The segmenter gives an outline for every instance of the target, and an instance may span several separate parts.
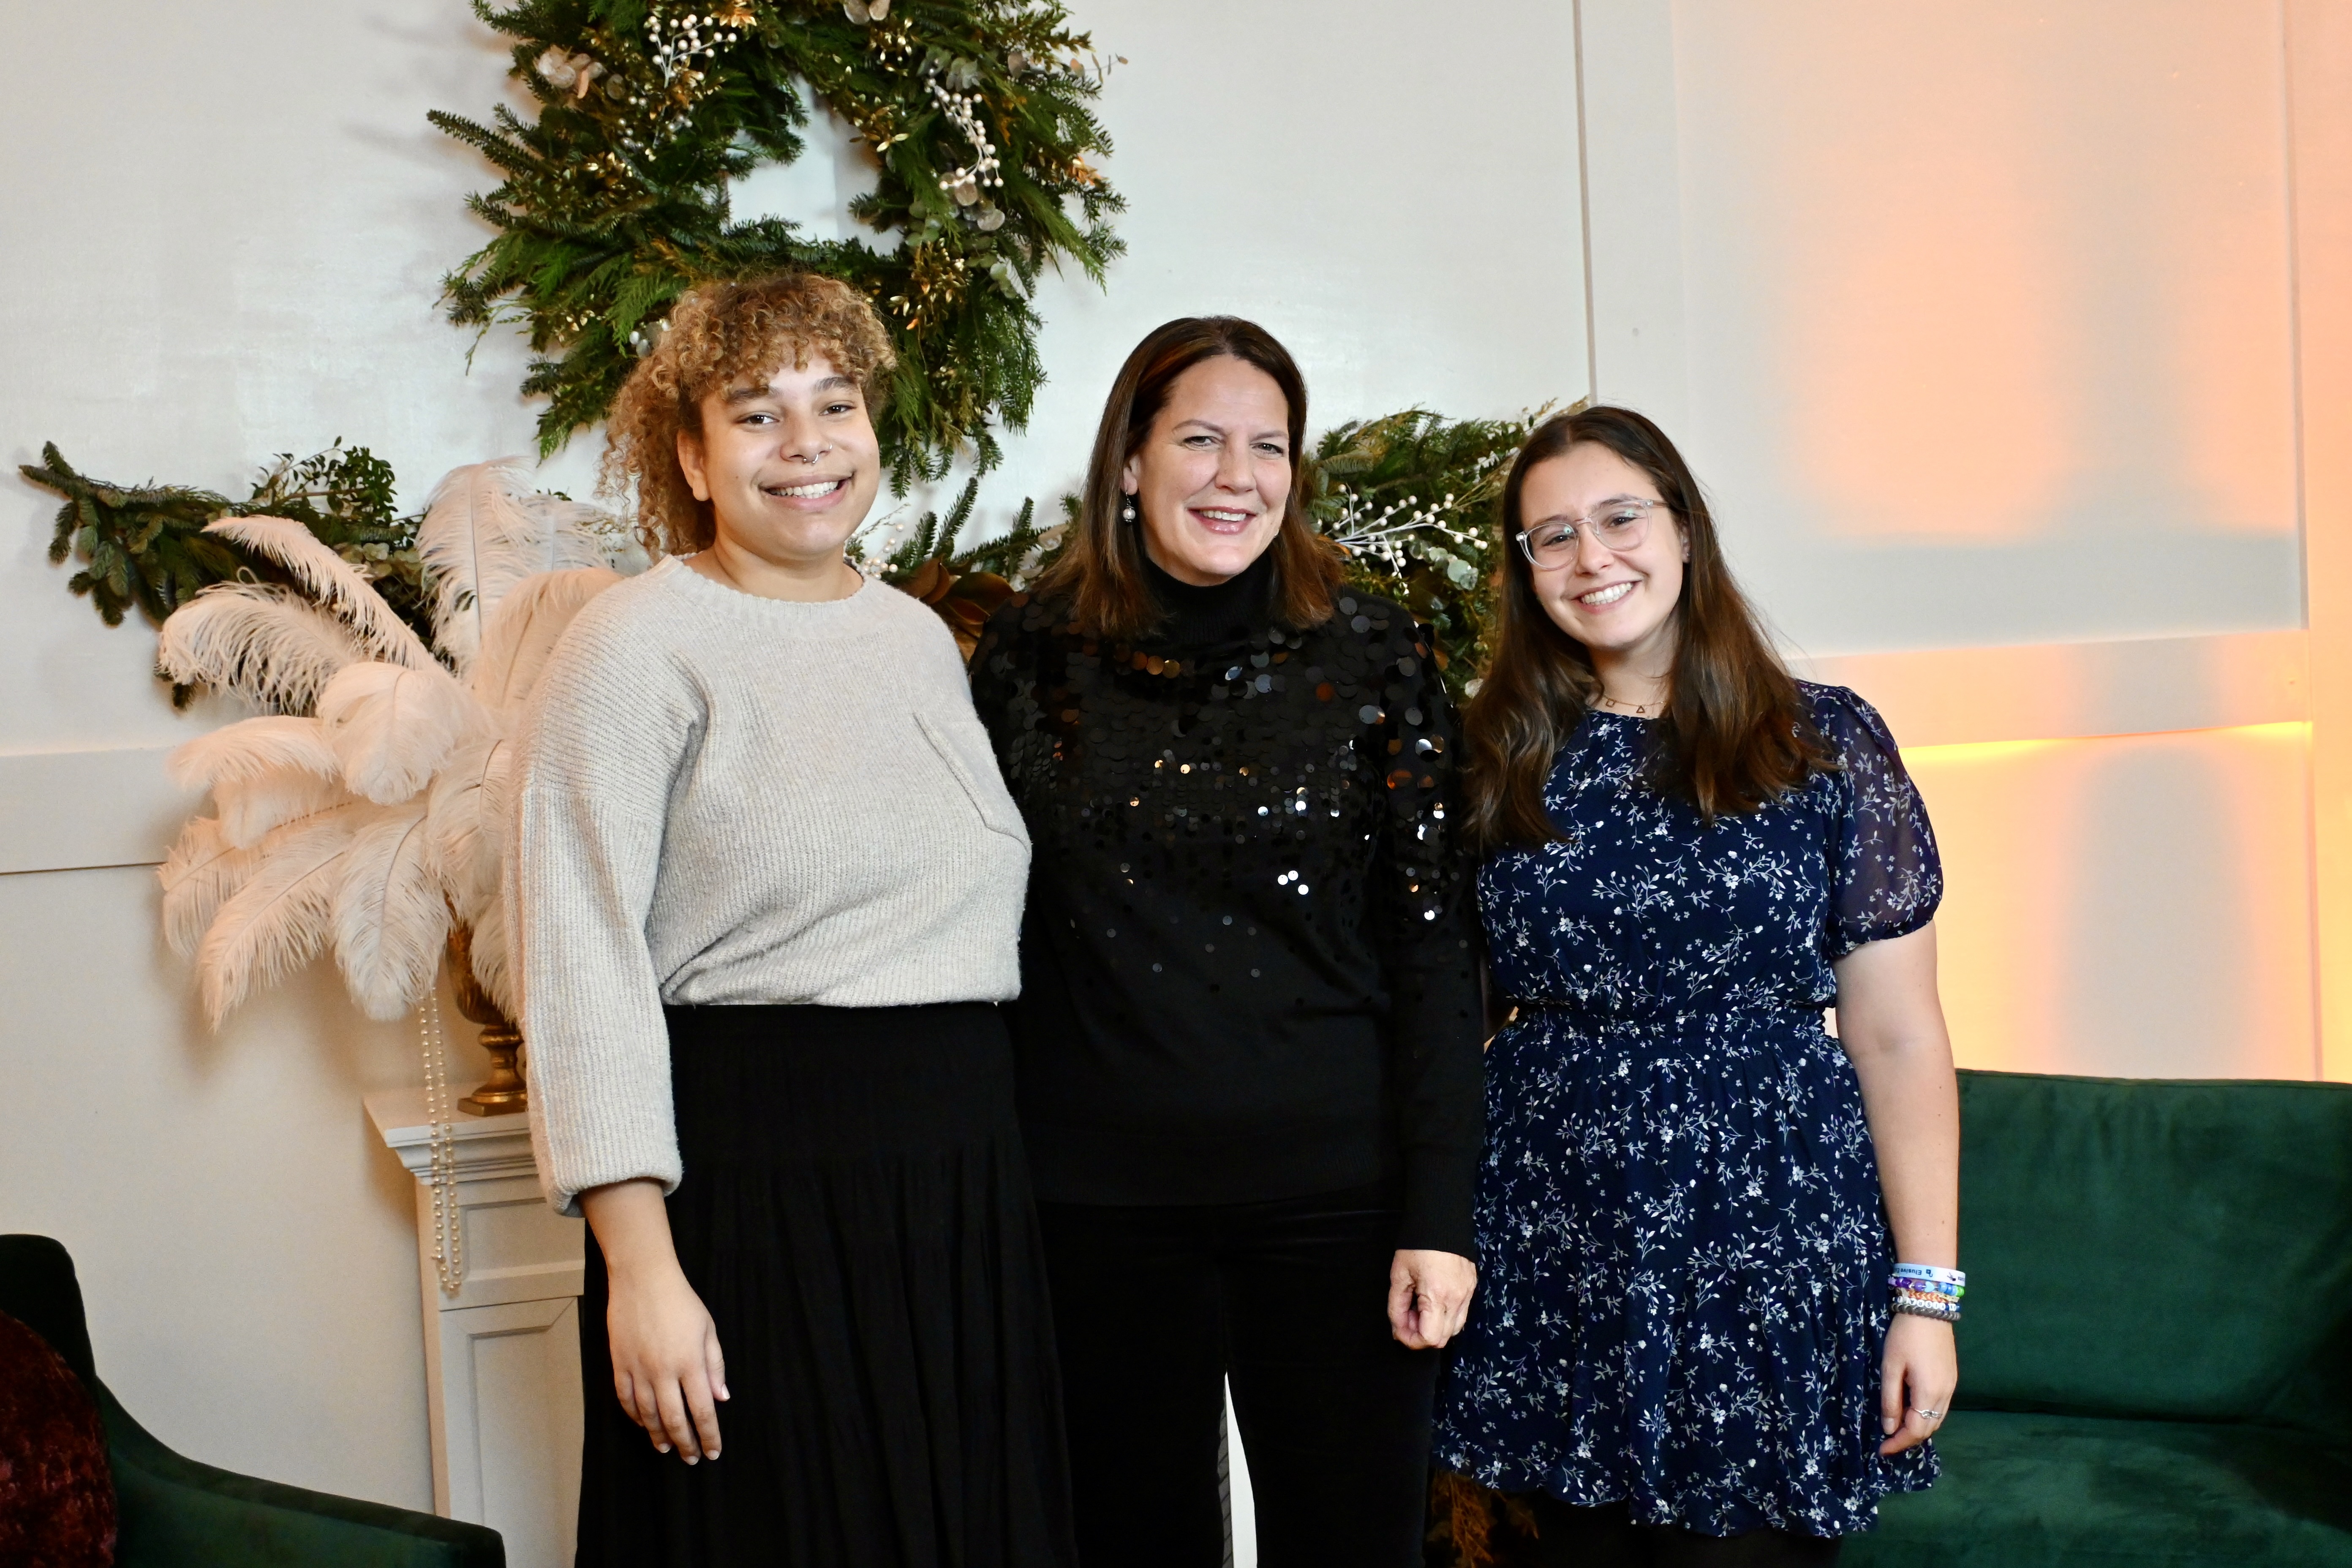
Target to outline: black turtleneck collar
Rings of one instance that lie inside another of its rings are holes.
[[[1166,613],[1166,619],[1154,632],[1152,640],[1180,647],[1209,647],[1263,639],[1269,630],[1274,574],[1273,551],[1270,544],[1245,570],[1218,584],[1201,586],[1182,583],[1163,570],[1145,550],[1139,550],[1144,578],[1153,596]]]

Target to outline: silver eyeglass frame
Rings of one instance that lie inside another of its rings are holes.
[[[1520,530],[1514,537],[1524,557],[1534,570],[1552,570],[1573,563],[1576,544],[1580,543],[1592,515],[1589,512],[1570,521],[1568,525],[1572,544],[1568,558],[1549,566],[1537,560],[1529,538],[1532,530]],[[1641,536],[1622,546],[1603,546],[1608,549],[1636,548],[1645,541],[1652,513],[1661,508],[1672,512],[1674,509],[1661,499],[1617,496],[1595,510],[1604,510],[1608,507],[1634,506],[1641,510]]]

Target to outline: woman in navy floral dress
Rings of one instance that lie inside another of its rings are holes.
[[[1516,1010],[1488,1050],[1488,1142],[1475,1201],[1481,1284],[1441,1405],[1439,1460],[1492,1488],[1532,1494],[1546,1563],[1822,1563],[1874,1520],[1878,1498],[1933,1482],[1933,1433],[1957,1382],[1950,1323],[1889,1309],[1893,1264],[1952,1268],[1957,1239],[1958,1098],[1935,981],[1932,921],[1942,886],[1926,812],[1876,712],[1850,690],[1794,681],[1773,654],[1726,570],[1704,500],[1671,442],[1641,415],[1598,407],[1540,426],[1515,463],[1503,500],[1508,560],[1496,659],[1466,718],[1473,839],[1489,851],[1478,884],[1499,1006]]]

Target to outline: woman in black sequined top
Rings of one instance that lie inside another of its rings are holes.
[[[1264,1563],[1418,1563],[1435,1350],[1461,1325],[1473,1284],[1470,1197],[1482,1137],[1479,988],[1467,868],[1455,849],[1454,719],[1423,632],[1397,605],[1345,592],[1333,548],[1302,521],[1297,467],[1305,392],[1287,353],[1250,323],[1218,318],[1170,322],[1130,355],[1107,408],[1075,537],[1048,579],[993,618],[973,658],[974,697],[1034,847],[1015,1033],[1024,1132],[1041,1203],[1068,1409],[1081,1558],[1093,1563],[1214,1565],[1223,1551],[1216,1461],[1226,1380],[1252,1473]]]

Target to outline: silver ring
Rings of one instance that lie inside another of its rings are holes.
[[[1942,1411],[1927,1409],[1923,1407],[1914,1407],[1915,1413],[1931,1420],[1941,1420],[1946,1413]]]

